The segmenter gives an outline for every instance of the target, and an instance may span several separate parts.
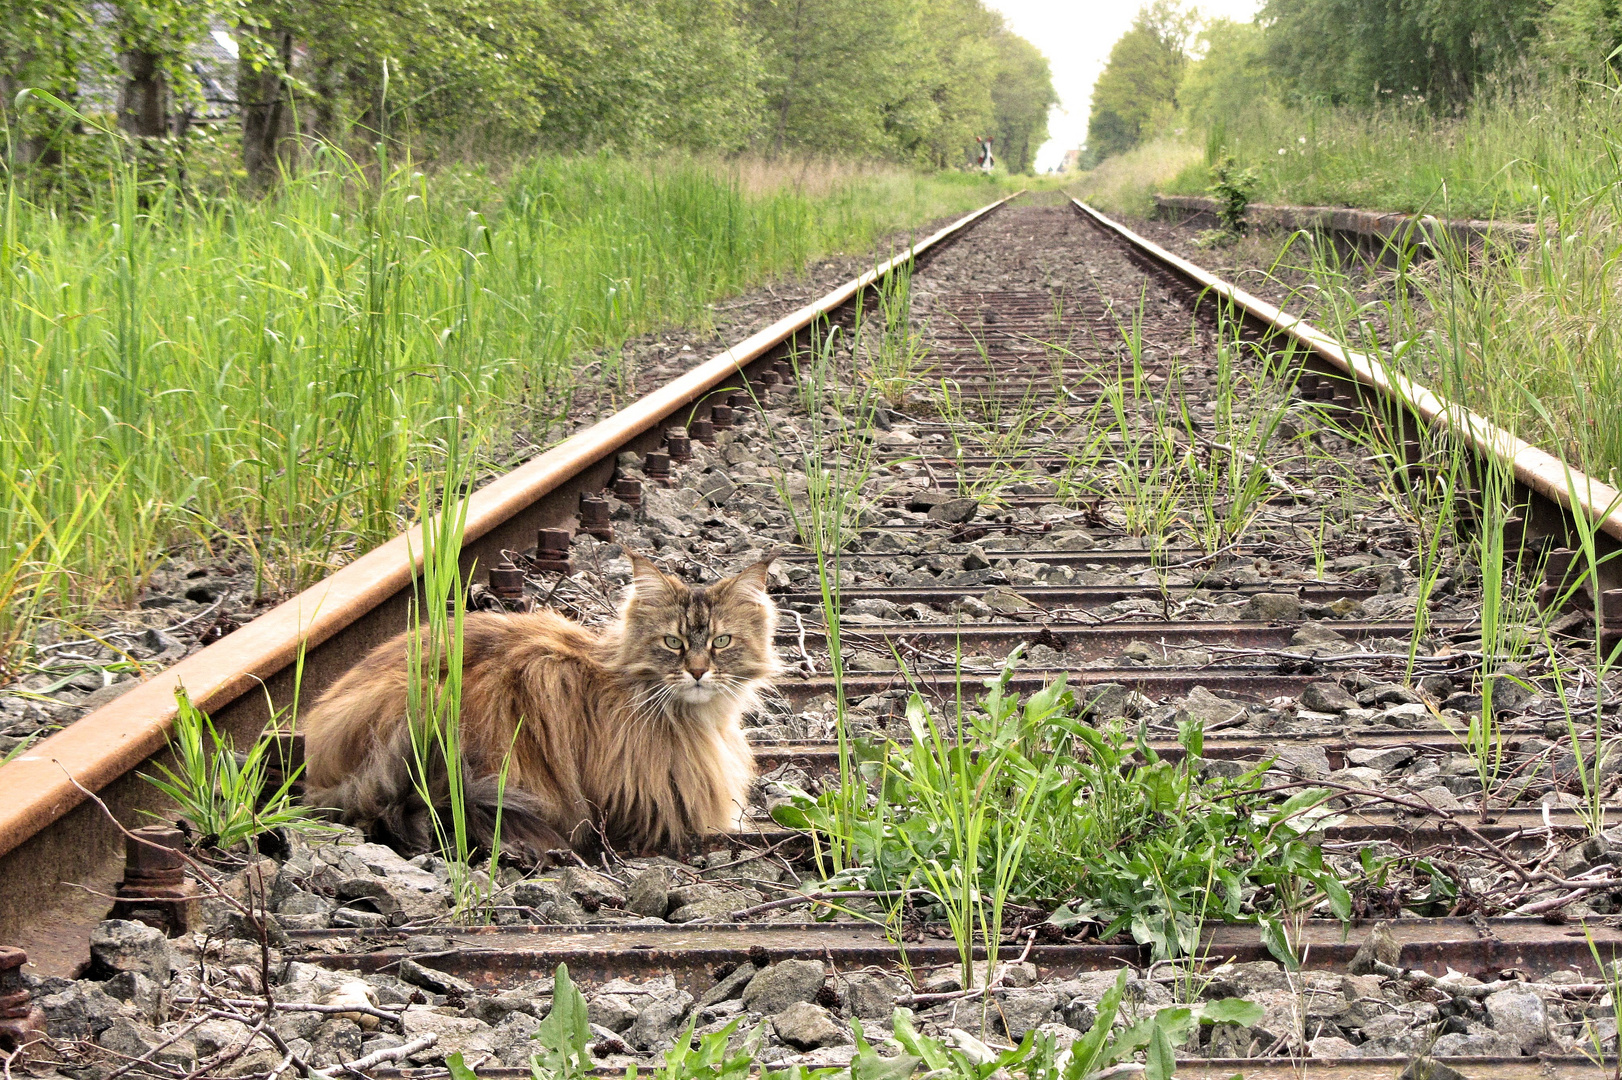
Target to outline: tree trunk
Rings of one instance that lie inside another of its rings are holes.
[[[238,96],[243,128],[243,163],[251,183],[262,188],[270,186],[278,179],[281,167],[289,161],[291,148],[289,88],[286,77],[292,56],[292,35],[284,31],[270,30],[264,33],[274,52],[273,58],[256,71],[244,49],[238,77]],[[245,38],[252,32],[244,28],[241,35]]]
[[[137,138],[160,138],[169,135],[169,97],[167,83],[158,54],[145,50],[133,50],[124,54],[125,78],[120,89],[118,121],[121,129]]]

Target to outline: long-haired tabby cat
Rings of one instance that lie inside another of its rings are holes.
[[[530,614],[474,613],[465,619],[461,722],[464,762],[464,803],[475,839],[488,846],[494,830],[500,768],[507,762],[506,786],[500,795],[502,845],[537,855],[562,847],[590,848],[600,841],[638,852],[679,849],[688,838],[736,826],[755,770],[738,722],[781,668],[773,646],[777,610],[764,591],[770,559],[704,588],[691,587],[632,554],[633,580],[615,623],[595,631],[548,610]],[[408,684],[407,634],[380,645],[322,695],[305,719],[307,801],[397,847],[428,851],[433,844],[428,810],[413,781],[413,752],[407,716]],[[449,803],[442,761],[431,769],[430,800],[443,810]]]

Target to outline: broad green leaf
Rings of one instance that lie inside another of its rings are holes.
[[[1200,1019],[1206,1023],[1233,1023],[1243,1025],[1248,1027],[1260,1023],[1266,1012],[1261,1005],[1242,998],[1225,998],[1205,1003],[1202,1009]]]
[[[1147,1053],[1144,1080],[1173,1080],[1176,1066],[1176,1057],[1174,1043],[1168,1028],[1157,1022],[1153,1024]]]

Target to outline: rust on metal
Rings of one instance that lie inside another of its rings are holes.
[[[671,456],[668,452],[654,451],[645,455],[643,466],[644,473],[649,480],[667,486],[672,483],[671,464]]]
[[[614,481],[613,492],[620,501],[633,508],[639,507],[642,501],[642,484],[640,480],[630,477],[622,477]]]
[[[46,1019],[43,1009],[32,1001],[30,992],[23,980],[22,968],[29,958],[22,949],[0,945],[0,1048],[10,1052],[15,1052],[46,1037]]]
[[[524,928],[478,927],[457,930],[458,946],[417,960],[485,988],[505,987],[550,974],[561,961],[578,981],[591,984],[627,976],[673,976],[678,986],[697,996],[713,985],[715,969],[749,960],[753,949],[765,948],[772,962],[789,958],[830,960],[841,971],[870,965],[893,968],[898,964],[898,947],[882,929],[856,924],[730,924],[634,925]],[[1622,951],[1622,930],[1605,926],[1553,926],[1527,919],[1408,918],[1383,923],[1399,950],[1398,966],[1442,976],[1450,968],[1490,979],[1507,970],[1538,974],[1567,969],[1598,976],[1597,956],[1606,963]],[[323,946],[308,957],[326,967],[364,972],[385,971],[411,955],[409,930],[357,940],[351,931],[294,931],[291,939]],[[1132,942],[1036,945],[1028,955],[1043,980],[1148,962],[1148,948]],[[1297,945],[1304,967],[1315,970],[1345,969],[1372,928],[1310,920],[1299,927]],[[1239,962],[1274,960],[1255,925],[1218,923],[1205,926],[1196,955]],[[911,968],[957,965],[960,955],[952,938],[927,936],[905,948]],[[345,944],[376,944],[376,949],[340,951]]]
[[[187,873],[183,853],[186,839],[179,829],[157,823],[132,830],[127,839],[124,878],[119,884],[109,918],[137,921],[162,931],[169,937],[179,937],[198,925],[199,886]]]
[[[610,508],[606,499],[591,494],[583,494],[580,499],[579,516],[581,531],[606,542],[611,542],[614,538]]]
[[[572,566],[569,552],[573,537],[568,529],[538,529],[536,551],[533,561],[535,569],[542,572],[554,572],[562,574],[572,573]]]

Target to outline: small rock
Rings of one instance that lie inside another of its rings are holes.
[[[1244,621],[1281,622],[1297,621],[1301,618],[1299,598],[1293,594],[1279,593],[1257,593],[1250,597],[1239,613],[1239,618]]]
[[[811,1050],[820,1047],[842,1045],[852,1042],[851,1036],[823,1007],[804,1001],[798,1001],[773,1015],[771,1021],[773,1029],[781,1040],[801,1050]]]
[[[733,912],[750,905],[737,898],[735,893],[689,903],[670,911],[666,917],[671,923],[686,923],[701,920],[729,920]]]
[[[160,1019],[159,1013],[163,1002],[163,991],[152,979],[137,971],[123,971],[102,983],[102,989],[108,996],[128,1004],[138,1011],[144,1022],[157,1023]]]
[[[141,1057],[164,1041],[154,1029],[125,1017],[119,1017],[98,1036],[97,1045],[126,1057]]]
[[[1381,772],[1385,772],[1405,766],[1415,758],[1416,752],[1412,747],[1390,747],[1386,748],[1360,748],[1347,751],[1346,759],[1351,765],[1375,769]]]
[[[1093,720],[1106,720],[1122,718],[1127,715],[1131,692],[1121,683],[1106,682],[1078,688]]]
[[[920,513],[926,512],[948,500],[949,496],[944,492],[936,490],[922,490],[911,493],[905,507],[910,511]]]
[[[1325,748],[1321,744],[1309,743],[1298,745],[1283,744],[1279,746],[1276,762],[1292,775],[1301,779],[1316,779],[1326,776],[1330,771],[1330,765]]]
[[[570,867],[564,871],[559,887],[562,893],[572,898],[589,912],[600,906],[624,907],[627,899],[627,890],[616,881],[603,874],[579,867]]]
[[[642,1009],[623,996],[611,994],[596,994],[588,1004],[588,1018],[591,1023],[596,1024],[616,1033],[623,1033],[636,1021]]]
[[[655,866],[644,870],[631,881],[625,906],[628,911],[647,917],[664,918],[670,906],[669,888],[670,878],[669,872],[664,866]]]
[[[625,1040],[632,1046],[645,1051],[651,1051],[663,1048],[672,1041],[693,1002],[692,996],[684,991],[678,991],[673,995],[657,999],[645,1007],[625,1034]]]
[[[513,902],[516,906],[527,907],[539,910],[548,905],[554,905],[560,897],[556,881],[544,879],[518,881],[511,888]]]
[[[1541,997],[1528,990],[1510,989],[1491,995],[1485,999],[1486,1012],[1494,1031],[1514,1039],[1522,1053],[1534,1053],[1549,1037],[1547,1006]]]
[[[1218,696],[1202,686],[1196,686],[1176,704],[1193,719],[1201,721],[1207,725],[1229,721],[1244,711],[1242,704]]]
[[[495,1026],[493,1034],[498,1046],[497,1056],[505,1066],[527,1066],[536,1049],[532,1039],[541,1022],[534,1017],[523,1012],[513,1012]]]
[[[746,962],[741,964],[707,991],[700,1000],[700,1007],[706,1007],[740,997],[744,989],[758,971],[753,964]]]
[[[893,1014],[895,1000],[901,995],[903,988],[899,981],[888,975],[877,972],[856,971],[840,979],[845,1014],[859,1018],[885,1020]]]
[[[138,972],[159,985],[166,985],[172,976],[174,968],[174,958],[167,939],[161,931],[137,922],[125,920],[106,920],[91,930],[90,945],[92,960],[101,969],[113,972]]]
[[[1358,707],[1358,701],[1335,682],[1320,682],[1307,685],[1299,699],[1302,706],[1315,712],[1340,713]]]
[[[1055,1021],[1059,1003],[1054,994],[1038,992],[1018,992],[999,995],[992,1006],[998,1024],[1010,1040],[1017,1043],[1030,1030]]]
[[[1357,1049],[1346,1039],[1335,1036],[1320,1036],[1308,1042],[1308,1052],[1310,1057],[1324,1059],[1333,1059],[1354,1057],[1358,1055]]]
[[[719,472],[713,472],[703,476],[698,483],[698,490],[708,504],[713,507],[720,507],[733,497],[738,488],[727,476]]]
[[[399,977],[402,981],[440,994],[470,996],[477,992],[472,984],[453,975],[418,963],[414,960],[408,958],[401,961],[398,970]]]
[[[1303,623],[1291,636],[1290,644],[1296,647],[1326,645],[1344,645],[1349,643],[1344,636],[1319,622],[1309,620]]]
[[[793,1003],[813,1001],[826,982],[823,962],[806,960],[785,960],[755,974],[744,989],[742,998],[745,1009],[775,1016]]]
[[[1393,966],[1399,966],[1401,950],[1392,933],[1388,923],[1377,924],[1353,957],[1348,969],[1353,976],[1374,974],[1374,961]]]
[[[967,498],[954,498],[928,508],[927,516],[932,520],[956,524],[966,523],[974,518],[979,510],[979,505],[975,500]]]
[[[470,1017],[449,1015],[428,1007],[410,1006],[400,1014],[405,1035],[408,1040],[435,1031],[439,1040],[423,1054],[426,1060],[441,1060],[449,1054],[459,1050],[469,1056],[475,1053],[494,1053],[497,1047],[493,1029],[488,1024]]]
[[[1503,1033],[1490,1030],[1483,1030],[1478,1032],[1443,1034],[1434,1042],[1431,1052],[1438,1057],[1457,1057],[1461,1056],[1480,1057],[1514,1056],[1520,1051],[1516,1040]]]
[[[1438,785],[1421,791],[1415,796],[1416,801],[1427,804],[1436,810],[1452,812],[1462,809],[1463,805],[1455,794],[1445,786]]]

